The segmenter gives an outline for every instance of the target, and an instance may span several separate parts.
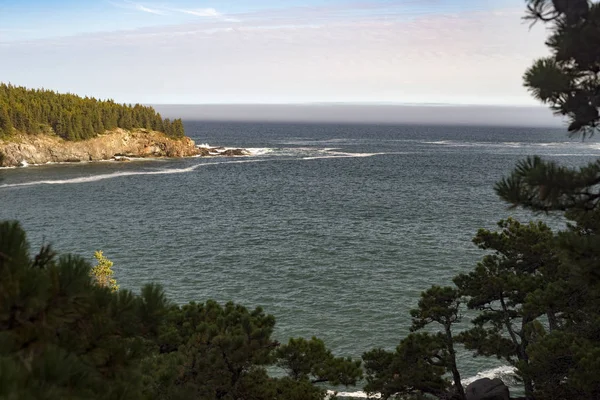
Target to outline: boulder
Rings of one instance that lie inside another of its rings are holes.
[[[475,381],[468,385],[465,390],[466,400],[510,400],[510,395],[509,390],[502,380],[498,378],[493,379],[483,378]]]

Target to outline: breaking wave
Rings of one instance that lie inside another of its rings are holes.
[[[66,179],[48,180],[42,180],[29,182],[0,185],[0,189],[6,188],[23,187],[42,185],[54,185],[75,184],[95,182],[108,179],[112,179],[129,176],[152,175],[182,174],[191,172],[199,168],[204,166],[224,164],[242,163],[259,162],[264,160],[240,160],[238,161],[229,161],[206,163],[197,164],[186,168],[175,168],[150,171],[126,171],[104,174]]]
[[[462,385],[465,387],[471,383],[479,379],[487,378],[491,379],[500,378],[506,385],[516,384],[516,369],[511,366],[501,366],[485,370],[478,373],[475,376],[462,379]],[[335,392],[330,390],[327,395],[331,396],[335,394],[339,397],[344,398],[349,398],[378,399],[382,397],[377,394],[372,395],[369,397],[364,391],[342,392]]]
[[[104,180],[130,176],[154,175],[182,174],[191,172],[201,167],[211,165],[238,163],[245,163],[265,161],[270,158],[261,158],[259,159],[251,159],[201,163],[185,168],[173,168],[156,170],[134,171],[123,171],[106,174],[102,174],[64,179],[54,179],[40,180],[28,182],[4,184],[0,185],[0,189],[20,187],[27,187],[41,185],[56,185],[89,183]],[[359,158],[393,154],[407,154],[406,152],[394,153],[385,153],[381,152],[373,153],[355,153],[339,151],[337,148],[283,148],[279,149],[269,148],[247,148],[243,150],[251,156],[272,156],[283,157],[287,159],[306,160],[343,158]],[[213,149],[209,144],[202,144],[198,147],[205,147]],[[218,148],[216,155],[228,148]]]
[[[437,140],[435,141],[420,141],[420,143],[439,146],[452,147],[465,147],[470,148],[477,147],[500,148],[512,148],[543,149],[549,149],[572,148],[591,150],[600,150],[600,144],[596,142],[548,142],[544,143],[534,142],[487,142],[469,141],[447,140]]]
[[[464,387],[475,381],[479,379],[487,378],[492,379],[499,378],[503,380],[505,384],[509,385],[516,383],[516,368],[509,366],[505,365],[490,369],[479,372],[475,376],[463,379],[461,380]]]

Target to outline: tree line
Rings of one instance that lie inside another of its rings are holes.
[[[568,167],[533,156],[518,163],[515,169],[495,186],[496,194],[512,207],[520,207],[538,213],[562,213],[568,222],[566,230],[555,232],[541,222],[521,223],[512,219],[500,221],[499,231],[479,230],[473,242],[488,253],[471,272],[457,275],[450,286],[434,286],[422,293],[416,309],[412,311],[412,333],[401,341],[395,351],[376,349],[363,355],[368,392],[381,392],[384,398],[407,395],[465,399],[460,370],[455,354],[455,346],[461,346],[479,356],[495,357],[515,366],[527,400],[600,399],[600,159],[579,168]],[[600,122],[600,4],[583,0],[527,0],[527,20],[548,25],[550,34],[547,43],[551,55],[534,62],[524,75],[525,85],[535,98],[548,105],[558,115],[568,118],[570,135],[585,139],[597,133]],[[468,310],[473,314],[471,329],[456,332],[454,326]]]
[[[334,356],[318,338],[293,338],[283,345],[271,338],[276,320],[260,308],[250,309],[233,303],[221,304],[211,301],[180,306],[169,301],[161,287],[153,284],[144,286],[138,294],[117,287],[112,275],[112,264],[100,251],[95,254],[97,265],[93,267],[81,257],[70,255],[59,256],[47,245],[31,256],[25,232],[17,222],[0,222],[0,372],[0,399],[195,399],[246,399],[311,400],[324,399],[326,391],[316,383],[354,385],[362,376],[360,361]],[[278,367],[284,372],[278,377],[269,376],[267,368]]]
[[[9,84],[0,83],[0,137],[9,137],[18,132],[26,134],[55,134],[66,140],[83,140],[92,138],[107,131],[119,128],[128,129],[143,128],[162,132],[171,137],[180,138],[185,135],[184,127],[181,119],[165,119],[151,107],[138,104],[118,104],[111,100],[103,101],[88,97],[82,97],[72,94],[61,94],[50,90],[38,89],[29,89]]]

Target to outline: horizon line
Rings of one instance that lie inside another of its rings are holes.
[[[541,105],[513,104],[488,104],[466,103],[426,103],[382,102],[290,102],[286,102],[236,103],[166,103],[151,102],[143,104],[163,106],[401,106],[412,107],[416,106],[433,107],[496,107],[519,108],[534,108],[547,109],[551,111],[547,106]]]

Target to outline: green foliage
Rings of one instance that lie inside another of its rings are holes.
[[[468,301],[468,307],[481,312],[473,321],[474,328],[461,334],[458,339],[469,349],[474,350],[478,355],[493,356],[504,359],[514,365],[527,363],[529,358],[526,350],[530,340],[530,324],[541,315],[547,315],[552,327],[556,328],[557,321],[556,308],[549,304],[537,309],[537,315],[531,312],[535,309],[524,307],[528,294],[539,289],[543,290],[549,283],[557,279],[558,261],[553,249],[553,233],[543,222],[524,224],[510,218],[499,222],[500,232],[480,230],[473,241],[481,249],[494,252],[485,256],[472,273],[458,275],[454,281]],[[530,377],[524,376],[526,394],[532,397],[533,387]]]
[[[431,395],[441,399],[464,398],[454,346],[459,342],[476,355],[503,359],[516,367],[524,385],[527,398],[570,399],[577,393],[578,398],[596,399],[600,389],[596,355],[600,353],[600,280],[600,243],[598,235],[600,215],[574,213],[571,217],[577,218],[568,230],[556,235],[542,222],[521,223],[511,218],[498,222],[499,231],[480,230],[472,241],[481,249],[488,252],[472,271],[455,277],[456,288],[434,286],[423,292],[417,308],[411,311],[413,322],[412,331],[428,328],[428,333],[412,334],[403,340],[394,353],[377,348],[363,355],[367,378],[366,390],[371,393],[381,392],[384,398],[411,395]],[[462,303],[477,314],[471,319],[473,327],[455,335],[451,328],[460,320]],[[451,373],[454,386],[446,378],[446,373]],[[437,326],[439,330],[436,334],[430,330]]]
[[[435,322],[443,329],[440,333],[412,333],[402,341],[393,353],[378,348],[363,354],[367,378],[365,390],[369,393],[381,393],[384,399],[397,397],[402,398],[408,396],[419,397],[431,395],[441,398],[466,399],[457,365],[452,330],[452,325],[460,321],[460,312],[461,296],[457,288],[433,286],[423,293],[416,309],[410,310],[413,321],[412,331],[420,330]],[[445,377],[445,373],[451,373],[454,383],[454,387]]]
[[[452,325],[460,321],[460,315],[461,293],[456,288],[433,286],[421,294],[421,298],[418,304],[418,308],[411,310],[413,325],[410,330],[415,331],[423,328],[430,324],[435,323],[439,324],[443,328],[442,341],[443,347],[440,352],[445,356],[440,359],[447,371],[452,374],[457,397],[464,400],[465,396],[457,364],[452,331]]]
[[[275,321],[273,317],[264,313],[262,309],[249,310],[242,306],[229,303],[222,306],[212,300],[202,304],[193,303],[180,307],[172,307],[161,330],[157,344],[160,354],[145,361],[145,368],[151,376],[148,393],[149,397],[158,399],[169,398],[236,399],[241,398],[264,399],[324,399],[325,391],[312,384],[327,381],[332,384],[354,385],[362,373],[359,362],[333,356],[320,340],[291,339],[288,345],[279,347],[279,343],[271,339]],[[288,370],[290,376],[285,378],[270,378],[265,368],[275,364],[282,366]]]
[[[61,94],[47,90],[32,90],[11,85],[0,84],[0,137],[13,134],[13,127],[18,131],[29,134],[45,133],[49,127],[58,135],[67,140],[83,140],[92,138],[109,130],[120,128],[126,129],[139,128],[161,131],[174,138],[184,137],[185,133],[181,119],[165,120],[151,107],[138,104],[134,105],[118,104],[111,100],[101,101],[94,98],[84,98],[71,94]]]
[[[93,257],[97,260],[97,264],[92,268],[90,273],[91,275],[99,286],[108,288],[112,291],[117,291],[119,287],[116,281],[113,277],[114,271],[112,270],[113,262],[109,260],[104,256],[102,251],[96,251]]]
[[[247,388],[248,375],[254,374],[257,368],[268,365],[272,361],[271,352],[278,344],[270,339],[275,321],[273,317],[265,314],[260,308],[250,311],[241,306],[230,303],[222,306],[212,300],[204,304],[191,303],[182,307],[175,307],[170,310],[166,324],[161,332],[158,342],[162,358],[166,355],[169,362],[173,360],[169,353],[177,352],[180,361],[178,372],[168,384],[177,387],[178,390],[200,398],[239,398]]]
[[[300,338],[295,339],[291,338],[287,345],[280,346],[277,350],[275,355],[278,360],[278,365],[287,371],[290,377],[295,380],[303,381],[305,380],[313,383],[328,382],[334,385],[354,385],[362,376],[361,361],[354,361],[350,358],[336,357],[326,347],[322,340],[313,337],[311,340]]]
[[[568,116],[571,121],[568,131],[586,136],[594,133],[600,119],[598,109],[600,105],[600,83],[597,75],[600,70],[600,5],[581,0],[529,0],[529,19],[549,23],[551,33],[546,43],[551,50],[552,56],[537,61],[525,74],[525,85],[537,99],[548,104],[558,114]]]
[[[110,272],[111,263],[99,252],[95,253],[99,264],[90,275],[91,265],[81,258],[69,255],[58,257],[47,245],[31,258],[25,233],[17,222],[1,222],[0,227],[0,365],[0,399],[174,399],[232,400],[238,399],[273,400],[324,400],[327,391],[313,384],[326,381],[332,384],[354,385],[362,375],[359,361],[335,357],[319,339],[292,339],[288,345],[282,346],[271,338],[275,323],[273,316],[264,313],[261,307],[251,310],[233,303],[221,305],[213,301],[176,306],[169,303],[162,289],[155,285],[145,285],[138,296],[127,290],[114,290]],[[276,365],[289,366],[290,376],[276,379],[268,375],[267,368]]]
[[[7,108],[0,103],[0,139],[4,137],[9,137],[13,132],[13,126]]]
[[[533,157],[519,163],[511,175],[496,184],[496,193],[514,207],[519,206],[539,212],[562,211],[571,222],[568,229],[557,234],[551,243],[553,255],[559,261],[550,269],[544,268],[537,276],[523,278],[521,292],[529,281],[531,285],[520,309],[515,311],[522,317],[535,318],[522,330],[528,341],[515,349],[528,358],[517,362],[520,372],[531,380],[536,398],[553,399],[600,399],[600,366],[597,360],[600,353],[600,217],[600,160],[579,168],[571,168]],[[538,99],[547,104],[558,114],[566,116],[570,119],[569,131],[573,134],[580,134],[585,138],[598,130],[600,101],[600,3],[583,0],[528,0],[529,20],[550,24],[550,36],[547,42],[552,56],[535,62],[525,75],[525,84]],[[539,318],[545,311],[547,320]]]
[[[565,211],[573,209],[579,209],[584,211],[591,210],[597,207],[600,201],[600,192],[598,188],[600,181],[600,160],[579,168],[572,168],[558,165],[555,161],[543,161],[540,157],[535,156],[519,162],[516,169],[509,175],[496,184],[495,190],[500,197],[515,207],[520,206],[537,211]]]
[[[142,398],[142,377],[139,366],[141,360],[145,355],[145,344],[151,337],[145,333],[155,331],[156,318],[149,318],[161,313],[166,305],[147,297],[150,292],[157,293],[161,290],[147,291],[140,297],[128,291],[112,292],[108,289],[95,285],[89,275],[90,265],[83,259],[72,256],[57,257],[49,247],[44,247],[31,259],[25,234],[18,223],[2,222],[0,226],[0,346],[0,398],[29,399],[95,398],[99,399]]]
[[[551,52],[551,56],[536,61],[524,76],[525,85],[537,99],[548,105],[557,114],[568,117],[570,121],[569,130],[572,134],[579,134],[584,138],[595,134],[600,122],[600,81],[597,76],[600,71],[600,3],[583,0],[528,0],[528,19],[549,24],[550,36],[546,42]],[[563,167],[553,162],[544,161],[537,157],[533,157],[519,163],[513,174],[496,184],[496,191],[500,197],[514,206],[521,206],[537,211],[565,211],[575,208],[586,210],[596,208],[600,199],[600,165],[597,161],[579,169]]]
[[[443,334],[413,333],[401,341],[394,353],[381,349],[375,349],[363,354],[363,358],[367,383],[364,389],[369,394],[380,393],[383,399],[388,399],[397,397],[431,395],[441,398],[447,398],[450,391],[450,382],[444,378],[447,364],[446,360],[447,356],[445,349],[445,338]]]
[[[417,309],[411,310],[411,315],[413,318],[413,323],[412,330],[418,330],[433,322],[437,322],[444,327],[449,327],[454,323],[460,320],[459,312],[460,300],[460,294],[455,288],[447,287],[432,286],[431,288],[421,294]]]

